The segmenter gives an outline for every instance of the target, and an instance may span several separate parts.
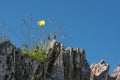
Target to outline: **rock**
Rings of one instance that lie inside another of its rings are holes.
[[[15,73],[15,69],[14,65],[15,65],[14,59],[14,55],[13,51],[15,48],[15,46],[14,46],[8,41],[5,42],[0,44],[0,80],[15,80],[15,78],[13,74]]]
[[[38,77],[34,77],[34,75],[36,72],[40,67],[38,66],[41,66],[39,63],[35,61],[30,59],[27,55],[22,55],[20,51],[20,53],[18,52],[16,52],[15,66],[15,79],[18,80],[33,80]],[[38,72],[37,74],[39,74]]]
[[[86,61],[85,53],[84,49],[78,48],[65,47],[64,45],[59,42],[55,40],[54,40],[49,44],[48,49],[48,53],[47,51],[48,56],[47,60],[43,63],[40,63],[36,61],[29,58],[28,55],[23,55],[21,50],[12,45],[10,41],[6,41],[2,43],[0,43],[0,80],[120,80],[120,65],[115,69],[111,77],[108,72],[109,70],[109,65],[104,62],[106,61],[102,60],[96,64],[92,64],[91,67],[89,65],[87,59]]]
[[[116,66],[116,68],[112,74],[112,77],[116,79],[116,80],[120,80],[120,66],[119,64],[117,68]]]
[[[34,73],[38,70],[36,69],[39,69],[40,64],[37,62],[32,60],[26,55],[22,55],[22,53],[20,49],[16,49],[16,47],[9,42],[11,41],[7,41],[5,42],[0,44],[0,80],[34,80],[34,75],[33,77]]]
[[[88,63],[85,57],[85,51],[82,49],[78,48],[74,48],[64,47],[64,45],[59,42],[58,42],[54,40],[50,43],[50,47],[48,51],[49,52],[48,56],[49,54],[49,60],[47,60],[51,62],[48,63],[48,67],[47,71],[50,75],[49,74],[48,80],[50,80],[51,77],[51,80],[86,80],[90,79],[90,73],[91,71]]]
[[[104,60],[102,60],[97,64],[92,64],[91,67],[91,71],[92,69],[91,74],[91,79],[94,80],[108,80],[108,76],[109,66],[110,65],[106,64]]]

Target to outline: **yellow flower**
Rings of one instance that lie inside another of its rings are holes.
[[[44,27],[45,23],[45,21],[43,20],[41,20],[37,22],[38,26]]]

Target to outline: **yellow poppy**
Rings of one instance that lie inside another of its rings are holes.
[[[43,20],[39,20],[41,21],[38,21],[37,25],[38,23],[38,26],[44,27],[45,23],[45,21]]]

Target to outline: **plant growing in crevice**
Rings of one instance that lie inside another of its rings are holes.
[[[27,54],[30,58],[39,62],[42,63],[46,61],[48,57],[48,54],[47,49],[50,41],[52,41],[52,40],[57,38],[59,34],[60,36],[62,33],[62,36],[65,35],[62,31],[62,27],[64,26],[61,26],[55,30],[55,31],[48,34],[47,31],[48,30],[43,29],[47,26],[45,26],[46,24],[45,20],[41,20],[37,22],[38,27],[33,27],[32,24],[32,19],[29,21],[28,21],[24,19],[23,20],[23,24],[26,25],[27,25],[27,29],[25,32],[23,27],[22,32],[23,35],[27,34],[25,35],[27,36],[23,36],[23,41],[26,41],[22,44],[24,44],[22,48],[22,52],[23,54]],[[26,32],[25,34],[23,33]],[[25,39],[27,40],[24,40]]]
[[[42,63],[42,67],[43,71],[42,73],[45,75],[41,75],[40,78],[40,79],[45,80],[46,76],[46,75],[50,72],[46,70],[48,69],[47,66],[48,66],[50,62],[49,63],[50,59],[48,62],[48,50],[47,50],[50,40],[51,42],[54,38],[55,40],[60,33],[61,35],[61,27],[59,28],[55,31],[51,33],[47,34],[47,29],[45,32],[44,26],[45,28],[45,24],[46,24],[44,20],[37,21],[39,22],[37,23],[39,27],[34,26],[33,28],[32,19],[29,20],[31,21],[28,21],[24,19],[23,20],[22,25],[23,25],[25,26],[21,26],[21,29],[20,35],[16,35],[17,31],[16,33],[16,30],[10,30],[8,31],[14,34],[12,35],[16,37],[13,38],[17,37],[17,40],[19,36],[19,38],[23,44],[22,49],[21,47],[22,51],[22,54],[27,54],[31,59],[36,61],[40,63],[41,65]],[[5,41],[5,37],[6,36],[2,35],[6,33],[2,33],[4,32],[4,26],[5,25],[0,26],[2,29],[0,30],[1,32],[0,32],[2,36],[0,36],[1,37],[1,41],[0,42],[3,41]],[[32,76],[37,77],[38,74],[36,73]],[[14,62],[15,64],[15,60],[16,60],[14,56]],[[15,53],[14,51],[14,55],[15,57]],[[1,23],[4,24],[4,23],[5,22]],[[20,29],[16,28],[19,30],[20,30]],[[56,52],[55,54],[57,54]]]
[[[9,37],[14,36],[14,39],[20,40],[20,44],[19,42],[20,46],[22,42],[22,48],[21,46],[22,52],[23,54],[27,54],[30,58],[38,61],[39,62],[44,62],[47,58],[47,48],[49,44],[50,40],[51,42],[52,40],[58,38],[56,37],[62,33],[63,34],[61,31],[61,29],[63,26],[59,28],[53,32],[49,33],[47,33],[47,30],[43,29],[47,26],[45,26],[46,24],[45,20],[41,20],[36,23],[38,26],[36,27],[33,23],[34,19],[33,21],[33,18],[28,19],[30,20],[23,19],[21,24],[19,29],[19,27],[20,26],[16,26],[18,27],[17,29],[19,30],[17,33],[17,30],[11,30],[12,29],[10,26],[10,29],[7,27],[6,26],[5,22],[3,21],[0,22],[0,42],[3,42],[7,40],[10,40]],[[21,30],[20,35],[19,32],[20,30]],[[8,26],[8,23],[7,25]]]
[[[47,49],[48,45],[51,40],[56,39],[56,34],[54,33],[53,35],[49,35],[45,32],[44,31],[45,21],[43,20],[39,20],[41,21],[37,21],[39,22],[37,23],[39,27],[39,29],[37,28],[33,28],[32,26],[28,27],[31,28],[25,32],[27,32],[27,36],[26,39],[27,37],[27,42],[25,42],[22,48],[22,52],[23,54],[27,54],[30,58],[39,62],[42,63],[47,60]],[[31,34],[34,34],[33,33],[38,35],[35,35],[31,36]],[[25,19],[24,22],[26,22]],[[33,36],[34,38],[35,39],[32,38]],[[24,34],[24,31],[23,32]],[[34,32],[31,32],[32,31]]]

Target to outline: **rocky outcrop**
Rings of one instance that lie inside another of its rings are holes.
[[[64,45],[58,42],[54,41],[52,41],[49,48],[48,53],[49,51],[49,60],[47,61],[51,61],[48,64],[48,68],[47,70],[50,74],[51,80],[86,80],[90,79],[90,73],[91,71],[88,63],[85,57],[85,53],[84,49],[76,48],[74,48],[64,47]]]
[[[84,49],[78,48],[74,48],[66,47],[62,44],[61,43],[54,40],[50,43],[50,44],[48,48],[48,59],[43,63],[38,63],[37,61],[33,60],[30,59],[27,55],[23,55],[21,50],[19,49],[18,49],[8,41],[1,43],[0,44],[0,80],[120,80],[120,66],[117,67],[113,73],[111,77],[108,72],[109,70],[109,65],[104,62],[106,61],[102,60],[96,64],[92,64],[92,66],[90,67],[87,60],[86,61],[85,53]]]
[[[120,80],[120,65],[118,65],[118,66],[114,71],[112,75],[112,79],[113,78],[117,80]]]
[[[110,76],[108,72],[109,72],[109,65],[104,62],[106,61],[102,60],[100,62],[96,64],[92,64],[91,67],[91,80],[120,80],[120,65],[118,65],[118,66],[113,72],[111,76]]]
[[[41,65],[37,62],[32,60],[26,55],[22,55],[22,53],[20,49],[15,49],[17,48],[8,41],[5,42],[0,44],[0,80],[34,80],[34,75],[37,70],[39,70],[39,69]]]
[[[97,64],[92,64],[91,67],[91,71],[92,69],[91,74],[91,80],[108,80],[109,75],[108,74],[109,69],[109,65],[104,62],[106,61],[102,60]]]
[[[15,45],[14,47],[8,40],[7,42],[1,43],[0,46],[0,79],[3,80],[15,80],[15,78],[13,74],[15,73],[15,66],[14,68],[15,62],[14,63],[15,59],[13,56],[14,54]]]

